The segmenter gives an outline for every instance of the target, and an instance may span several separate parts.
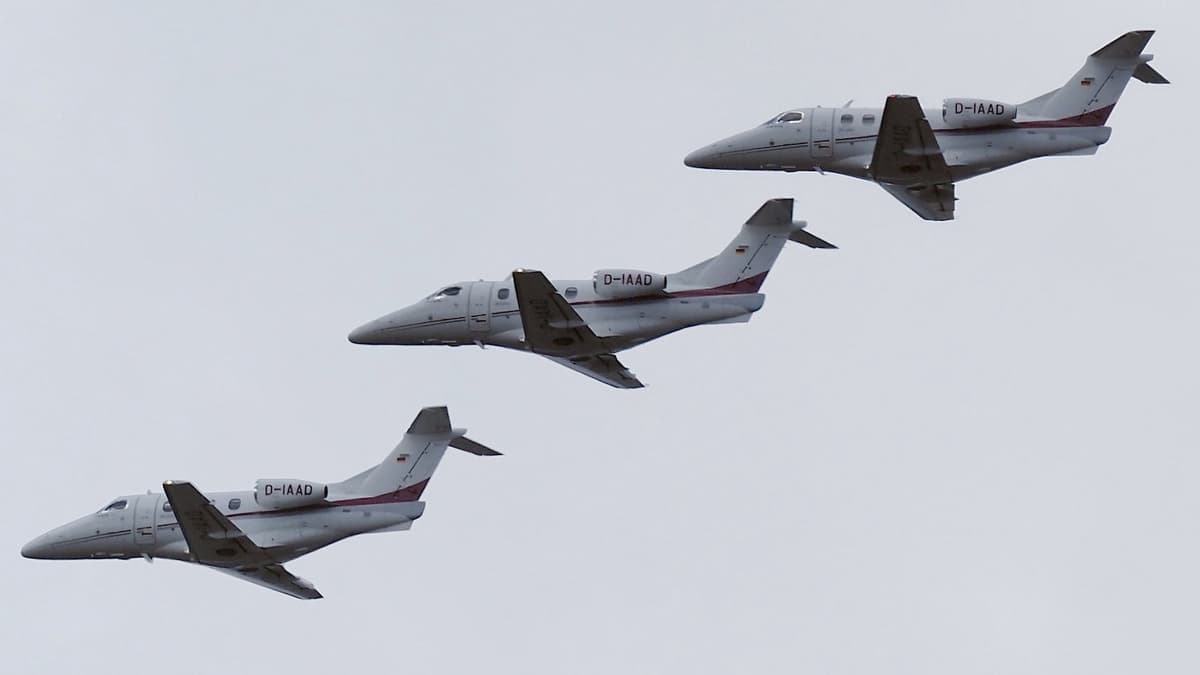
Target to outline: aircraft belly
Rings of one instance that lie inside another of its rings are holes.
[[[1111,129],[1104,127],[1057,127],[1053,128],[1020,128],[1002,129],[966,134],[940,134],[938,139],[955,181],[962,180],[1038,157],[1068,154],[1090,154],[1110,137]]]
[[[514,329],[506,330],[499,332],[494,332],[489,335],[486,340],[486,344],[504,348],[517,349],[524,349],[524,333],[522,327],[518,326]]]
[[[725,323],[748,316],[762,307],[765,297],[761,294],[739,294],[741,295],[677,298],[648,309],[639,316],[639,332],[645,337],[656,337],[688,327],[713,323]]]
[[[187,544],[177,526],[166,528],[160,526],[157,533],[157,543],[151,557],[190,561],[190,555],[187,551]]]
[[[872,141],[867,148],[865,145],[863,149],[866,154],[858,154],[858,148],[854,149],[856,154],[844,156],[838,156],[833,162],[822,165],[822,169],[829,172],[861,179],[870,179],[869,172],[874,144]]]

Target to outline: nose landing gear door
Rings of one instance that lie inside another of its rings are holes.
[[[490,305],[492,293],[493,282],[481,282],[472,283],[470,287],[467,315],[467,321],[470,332],[487,332],[490,328]]]
[[[136,499],[133,528],[135,545],[148,547],[154,545],[156,540],[156,525],[155,521],[160,499],[166,499],[153,495],[143,495]]]

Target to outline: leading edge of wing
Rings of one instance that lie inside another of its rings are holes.
[[[637,389],[646,386],[611,353],[598,354],[571,358],[545,355],[549,359],[587,376],[616,388],[627,389]]]

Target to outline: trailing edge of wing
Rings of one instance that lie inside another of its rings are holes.
[[[624,389],[635,389],[645,387],[642,382],[612,354],[606,353],[587,356],[570,358],[564,357],[546,356],[551,360],[587,376],[614,387]]]
[[[257,567],[235,568],[215,568],[235,577],[299,599],[319,599],[324,596],[309,582],[292,574],[277,562]]]
[[[954,219],[955,188],[954,184],[950,183],[919,187],[908,187],[883,183],[878,183],[881,187],[904,204],[923,219],[933,221],[945,221]]]

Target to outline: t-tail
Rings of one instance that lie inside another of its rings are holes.
[[[777,198],[765,202],[745,223],[738,234],[720,254],[667,277],[667,291],[697,289],[717,289],[729,293],[757,293],[785,244],[789,240],[814,248],[832,249],[836,246],[806,231],[806,222],[793,220],[793,198]]]
[[[380,464],[330,487],[341,494],[368,497],[390,496],[393,501],[415,501],[419,500],[448,447],[453,447],[475,455],[493,456],[502,454],[466,437],[466,430],[451,428],[447,407],[425,407],[415,418],[402,440]]]
[[[1018,112],[1022,120],[1034,121],[1039,120],[1054,122],[1056,126],[1104,126],[1131,77],[1150,84],[1167,84],[1167,80],[1149,65],[1152,55],[1142,53],[1155,31],[1144,30],[1129,32],[1117,38],[1089,56],[1080,70],[1062,87],[1019,105]]]

